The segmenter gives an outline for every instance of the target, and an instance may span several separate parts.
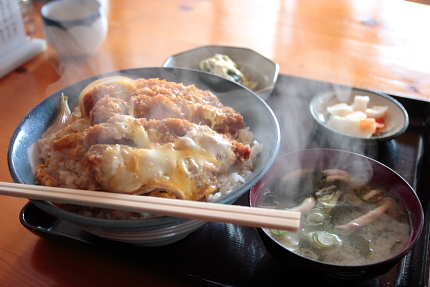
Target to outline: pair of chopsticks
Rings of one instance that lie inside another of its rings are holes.
[[[38,200],[42,200],[65,203],[131,211],[156,213],[169,216],[200,220],[211,222],[218,222],[229,223],[246,226],[257,227],[295,231],[298,231],[300,223],[300,212],[295,211],[261,208],[233,205],[194,201],[163,198],[94,191],[52,187],[23,184],[0,182],[0,195],[19,197]]]

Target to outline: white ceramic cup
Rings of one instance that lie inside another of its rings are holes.
[[[43,6],[41,11],[45,36],[47,41],[58,53],[60,57],[71,58],[84,58],[94,54],[106,38],[108,27],[106,14],[99,2],[95,0],[58,0],[47,3]]]

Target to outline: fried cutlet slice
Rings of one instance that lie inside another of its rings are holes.
[[[117,116],[112,118],[106,123],[99,124],[91,127],[86,136],[86,144],[89,148],[86,156],[94,176],[104,190],[112,192],[134,194],[141,194],[170,197],[193,200],[200,200],[216,191],[218,182],[217,176],[228,173],[231,167],[250,158],[250,148],[240,143],[233,141],[205,126],[196,125],[185,120],[175,119],[154,120],[138,119],[128,116]]]
[[[148,120],[144,118],[139,119],[129,116],[116,116],[111,118],[105,123],[99,124],[89,128],[86,132],[85,143],[88,148],[93,145],[98,144],[122,144],[131,146],[144,148],[156,144],[162,145],[163,144],[171,143],[193,131],[202,130],[213,137],[213,140],[221,138],[227,142],[235,154],[235,164],[239,164],[249,159],[251,151],[250,147],[239,142],[235,141],[215,132],[208,127],[204,126],[200,126],[181,119],[169,118],[161,120]]]

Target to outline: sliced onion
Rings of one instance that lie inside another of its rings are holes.
[[[79,99],[79,105],[81,112],[81,117],[83,117],[87,116],[87,113],[84,106],[84,99],[87,93],[95,88],[99,86],[106,85],[117,84],[126,86],[131,90],[136,90],[137,86],[136,82],[132,79],[128,77],[122,76],[114,76],[110,77],[102,78],[92,82],[84,88],[80,94]]]
[[[63,128],[65,123],[69,117],[71,113],[70,109],[68,105],[68,97],[63,94],[62,93],[61,98],[60,111],[56,118],[56,119],[52,125],[46,130],[43,136],[44,137],[48,137],[52,134],[58,131],[62,128]]]
[[[319,258],[318,254],[311,250],[302,248],[301,250],[300,248],[299,255],[300,255],[307,258],[311,259],[316,260]]]

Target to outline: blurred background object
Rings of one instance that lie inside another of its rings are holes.
[[[4,0],[0,0],[1,7],[0,20],[0,78],[7,74],[14,69],[25,63],[46,50],[46,43],[43,39],[32,38],[28,37],[24,22],[23,15],[27,15],[32,9],[32,3],[29,1]]]

